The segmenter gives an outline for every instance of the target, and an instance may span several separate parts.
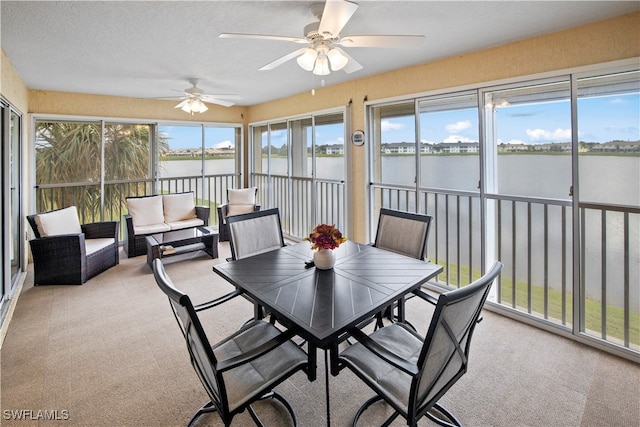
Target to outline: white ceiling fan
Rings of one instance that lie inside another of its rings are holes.
[[[181,91],[184,94],[178,98],[182,101],[174,108],[179,108],[188,113],[194,114],[195,112],[202,113],[208,110],[208,109],[205,103],[215,104],[227,107],[234,105],[235,104],[229,100],[236,100],[241,98],[237,95],[213,95],[205,94],[203,90],[198,87],[198,79],[194,78],[189,78],[188,81],[192,86],[191,87]]]
[[[321,4],[313,6],[319,21],[308,24],[304,29],[304,38],[272,35],[233,33],[223,33],[218,36],[224,38],[239,38],[287,41],[307,45],[288,54],[260,68],[260,70],[271,70],[294,58],[302,68],[317,75],[328,75],[332,71],[344,70],[348,74],[364,68],[341,48],[417,48],[423,45],[426,36],[420,35],[377,35],[341,36],[341,31],[358,8],[358,4],[347,0],[327,0],[320,16]]]

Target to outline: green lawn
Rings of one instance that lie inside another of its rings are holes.
[[[547,295],[547,316],[544,315],[544,308],[545,294],[543,286],[531,285],[531,314],[548,320],[558,324],[570,327],[573,320],[573,294],[569,291],[565,297],[565,318],[563,323],[562,314],[562,292],[549,288]],[[614,342],[624,343],[624,309],[607,303],[606,310],[606,335],[604,339]],[[602,337],[602,305],[600,301],[587,298],[585,302],[585,317],[586,329],[589,334]],[[629,338],[630,346],[640,347],[640,312],[630,312],[629,317]],[[529,297],[527,283],[519,280],[516,284],[516,309],[525,312],[529,311]],[[469,283],[469,269],[466,265],[460,267],[461,281],[457,276],[457,267],[452,264],[449,273],[449,286],[457,287],[459,282],[465,285]],[[513,286],[511,278],[501,277],[501,304],[512,307]],[[481,276],[480,271],[473,270],[472,275],[472,281]],[[445,281],[445,272],[439,276],[440,281]],[[446,268],[444,262],[438,263]]]

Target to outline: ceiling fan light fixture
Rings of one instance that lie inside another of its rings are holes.
[[[315,49],[311,48],[307,48],[304,53],[297,58],[297,62],[301,68],[307,71],[313,71],[315,63],[318,54]]]
[[[200,99],[196,98],[191,98],[186,100],[185,100],[176,106],[175,108],[181,108],[184,112],[192,114],[197,112],[198,113],[203,113],[209,109]]]
[[[319,56],[316,60],[314,69],[313,70],[313,74],[322,76],[331,74],[330,73],[329,64],[329,62],[326,56]]]
[[[345,67],[349,59],[341,53],[338,49],[332,48],[327,54],[331,66],[331,70],[338,71]]]

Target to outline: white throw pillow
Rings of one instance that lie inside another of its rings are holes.
[[[182,193],[163,195],[164,219],[165,224],[183,220],[187,220],[197,218],[196,214],[194,198],[194,192],[185,192],[187,193]]]
[[[70,207],[50,212],[36,215],[35,220],[37,227],[41,237],[53,236],[67,234],[78,234],[83,233],[79,222],[77,209],[74,205]]]
[[[250,187],[252,188],[240,189],[228,189],[228,205],[254,205],[255,203],[256,187]]]
[[[162,195],[134,198],[127,198],[126,201],[129,213],[131,215],[134,227],[144,226],[164,223],[163,206]]]

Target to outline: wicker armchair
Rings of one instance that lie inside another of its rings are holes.
[[[115,221],[98,222],[79,225],[81,233],[49,235],[43,236],[38,226],[38,214],[26,216],[35,236],[30,242],[34,266],[34,285],[82,284],[91,278],[113,266],[119,264],[119,251],[118,240],[119,222]],[[75,212],[77,218],[77,211],[72,207]],[[62,212],[58,210],[50,212]]]
[[[227,203],[218,206],[217,211],[218,215],[219,233],[219,241],[229,241],[229,230],[226,219],[230,216],[260,211],[261,207],[256,201],[258,188],[254,187],[239,189],[227,189]]]

